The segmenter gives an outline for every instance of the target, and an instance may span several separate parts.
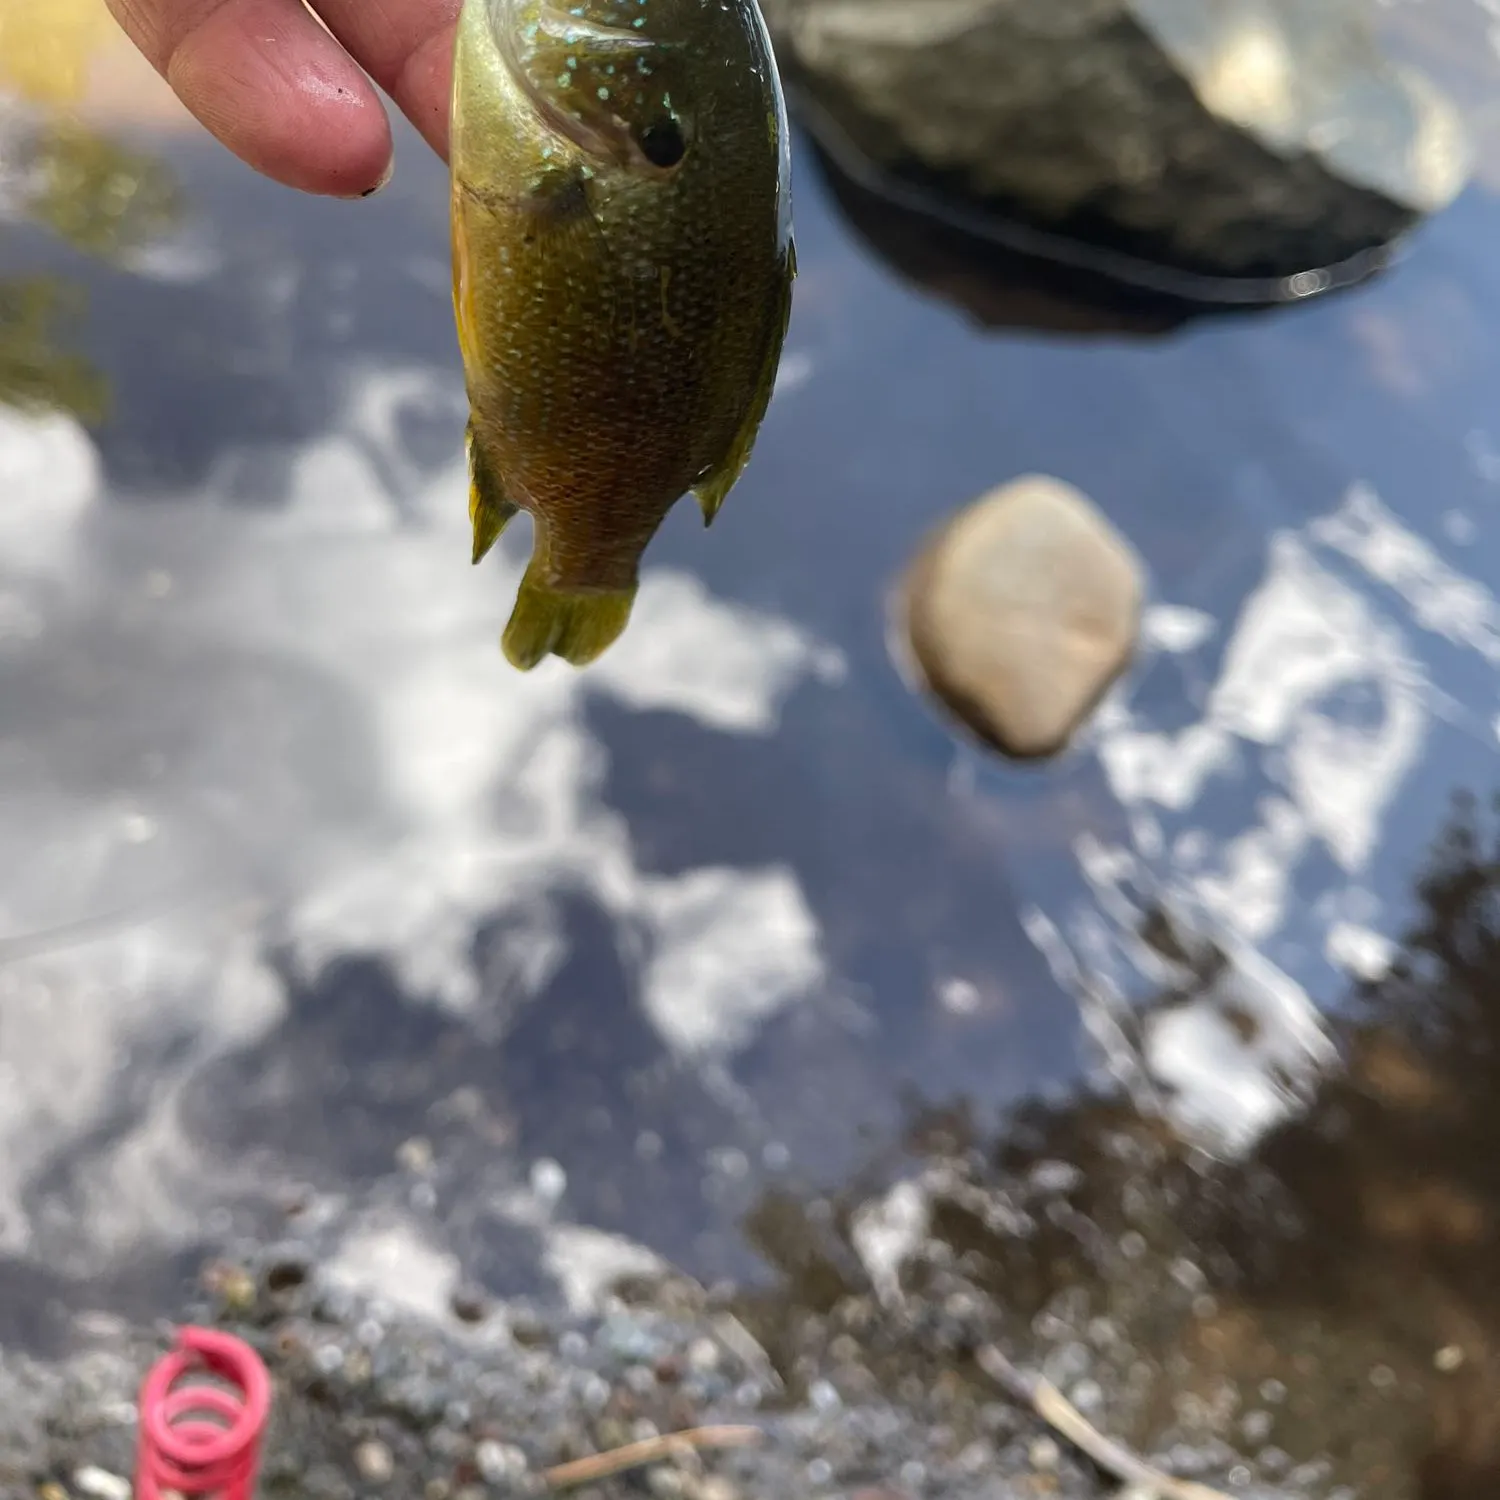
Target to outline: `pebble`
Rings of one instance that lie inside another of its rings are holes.
[[[202,1281],[205,1289],[231,1311],[245,1311],[254,1304],[256,1293],[255,1282],[248,1272],[239,1266],[228,1262],[219,1261],[210,1264],[203,1272]]]
[[[309,1266],[306,1257],[297,1252],[285,1252],[273,1259],[267,1264],[264,1274],[264,1284],[267,1290],[274,1294],[284,1294],[300,1288],[308,1280]]]
[[[524,1476],[528,1472],[529,1464],[526,1454],[518,1447],[489,1439],[478,1444],[475,1450],[474,1459],[481,1476],[487,1484],[496,1485],[511,1482]]]
[[[1042,1472],[1049,1472],[1055,1470],[1060,1462],[1061,1452],[1058,1443],[1051,1438],[1043,1436],[1033,1440],[1028,1451],[1028,1459],[1033,1469]]]
[[[696,1500],[739,1500],[739,1493],[733,1482],[723,1476],[711,1475],[700,1480],[696,1487]]]
[[[431,1142],[424,1137],[409,1138],[397,1148],[396,1159],[399,1166],[408,1173],[419,1174],[428,1171],[434,1163],[434,1152]]]
[[[95,1466],[84,1466],[75,1471],[73,1478],[75,1487],[84,1495],[92,1497],[96,1500],[131,1500],[132,1486],[128,1479]]]
[[[1086,495],[1057,479],[1036,475],[1018,479],[981,497],[945,524],[909,567],[904,587],[906,639],[915,676],[963,723],[986,742],[1015,759],[1053,756],[1065,747],[1134,652],[1144,591],[1143,568],[1128,545]]]
[[[450,1309],[455,1317],[464,1323],[475,1324],[482,1322],[488,1314],[489,1306],[487,1295],[481,1288],[466,1284],[454,1289],[450,1297]]]
[[[829,1414],[838,1410],[842,1404],[840,1394],[830,1381],[820,1379],[813,1382],[808,1389],[809,1403],[821,1414]]]
[[[395,1465],[392,1453],[388,1446],[379,1440],[371,1439],[359,1444],[354,1451],[354,1464],[362,1478],[373,1484],[384,1484],[393,1477]]]
[[[530,1170],[530,1182],[533,1192],[547,1204],[554,1204],[563,1196],[567,1186],[567,1174],[560,1164],[549,1158],[541,1158],[534,1162]]]

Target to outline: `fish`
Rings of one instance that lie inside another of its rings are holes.
[[[769,36],[755,0],[463,0],[455,42],[450,144],[454,311],[469,403],[466,435],[473,562],[480,562],[519,511],[532,517],[532,552],[501,642],[505,657],[524,672],[552,654],[579,668],[599,658],[628,625],[644,551],[674,504],[691,493],[710,525],[748,462],[771,397],[790,316],[796,257],[792,230],[787,112]]]

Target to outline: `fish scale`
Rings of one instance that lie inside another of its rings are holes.
[[[533,553],[504,640],[507,657],[525,670],[552,652],[580,666],[605,650],[627,623],[642,555],[670,508],[691,490],[710,521],[746,463],[770,396],[789,315],[795,265],[791,234],[785,112],[768,39],[753,0],[595,0],[565,8],[524,0],[464,0],[455,59],[451,158],[455,309],[471,408],[468,438],[476,563],[521,508],[534,517]]]

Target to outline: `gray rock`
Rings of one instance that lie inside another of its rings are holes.
[[[1048,476],[1027,476],[983,496],[945,524],[909,569],[903,592],[906,637],[916,673],[925,686],[979,736],[1013,758],[1051,756],[1061,750],[1132,655],[1143,594],[1143,570],[1129,547],[1092,503],[1075,488]]]
[[[1239,299],[1220,281],[1245,279],[1244,301],[1296,297],[1324,289],[1458,195],[1469,173],[1470,148],[1457,113],[1425,77],[1384,59],[1372,39],[1372,0],[764,0],[797,112],[841,168],[903,201],[919,202],[971,231],[1011,221],[1042,232],[1037,251],[1092,243],[1105,258],[1098,267],[1149,285],[1153,265],[1178,272],[1159,288]]]
[[[362,1478],[373,1484],[385,1484],[392,1478],[395,1468],[393,1456],[388,1446],[379,1440],[371,1439],[360,1443],[353,1453],[355,1465]]]

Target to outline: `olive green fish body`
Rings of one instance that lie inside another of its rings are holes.
[[[771,392],[789,311],[792,274],[785,112],[764,28],[753,0],[464,0],[456,52],[451,156],[455,308],[471,406],[469,438],[476,562],[519,508],[535,518],[533,558],[506,636],[507,655],[526,668],[550,650],[577,663],[596,657],[625,626],[642,553],[671,506],[692,490],[710,519],[745,463]]]

